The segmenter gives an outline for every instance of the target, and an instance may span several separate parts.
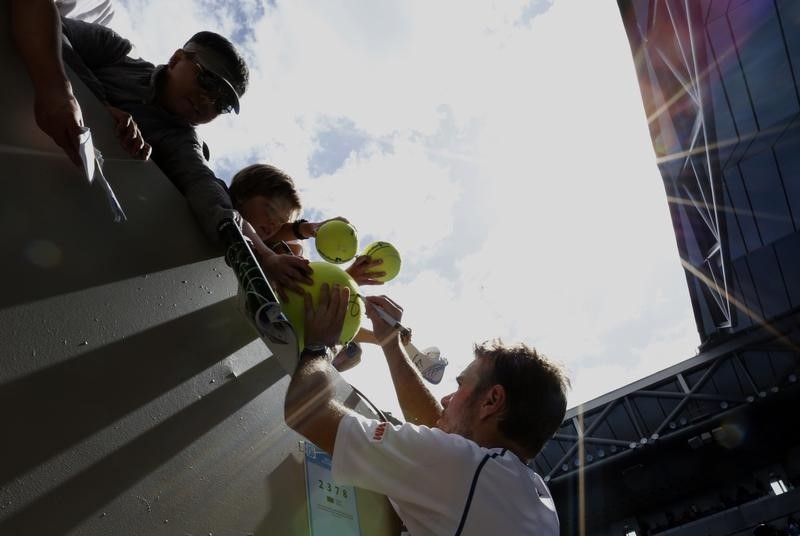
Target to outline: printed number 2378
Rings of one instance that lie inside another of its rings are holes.
[[[341,488],[335,485],[330,482],[323,482],[322,480],[318,480],[318,485],[319,489],[332,493],[337,496],[341,495],[345,498],[349,497],[348,496],[347,489]]]

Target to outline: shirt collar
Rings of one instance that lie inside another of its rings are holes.
[[[151,72],[148,86],[147,103],[151,104],[155,103],[158,87],[163,81],[167,65],[159,65]]]

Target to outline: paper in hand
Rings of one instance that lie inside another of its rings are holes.
[[[99,150],[95,150],[95,161],[97,168],[98,179],[106,195],[109,205],[114,217],[114,222],[117,223],[127,221],[127,217],[110,185],[105,178],[102,167],[103,167],[103,157]]]
[[[78,137],[79,143],[79,152],[83,166],[84,173],[89,183],[93,184],[95,176],[95,170],[97,171],[98,181],[105,194],[114,218],[115,223],[126,221],[128,220],[113,190],[103,174],[103,160],[101,152],[94,147],[89,127],[81,127],[81,132]]]
[[[90,129],[87,127],[81,127],[81,132],[78,137],[79,145],[79,151],[85,175],[90,184],[93,182],[95,166],[95,153]]]

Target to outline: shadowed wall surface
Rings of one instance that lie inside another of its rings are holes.
[[[4,253],[0,281],[0,534],[148,534],[307,534],[307,510],[301,439],[283,422],[283,399],[289,378],[247,322],[237,306],[235,276],[201,234],[184,199],[155,165],[126,158],[113,135],[111,117],[78,80],[73,83],[95,143],[106,159],[104,170],[129,219],[116,225],[98,185],[89,186],[62,153],[34,124],[32,87],[10,42],[8,13],[0,9],[0,62],[4,70],[3,120],[0,124],[0,165],[4,194],[0,202],[0,247]],[[358,490],[361,529],[364,534],[397,534],[397,521],[385,497]],[[373,415],[342,381],[338,395],[363,414]]]

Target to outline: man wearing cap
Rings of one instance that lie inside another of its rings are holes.
[[[80,107],[74,97],[63,65],[68,64],[104,105],[116,121],[121,144],[131,156],[146,160],[150,155],[165,174],[185,196],[207,237],[214,243],[219,243],[217,226],[220,221],[235,216],[225,184],[207,167],[208,148],[198,137],[194,126],[210,122],[220,114],[240,111],[239,99],[247,89],[249,72],[245,61],[230,41],[214,32],[199,32],[174,53],[166,64],[160,65],[129,57],[133,44],[107,27],[59,16],[52,0],[13,0],[10,4],[14,39],[34,84],[36,122],[59,145],[76,165],[80,165],[77,149],[77,135],[83,123]]]
[[[106,107],[117,123],[117,134],[123,147],[133,157],[147,160],[152,155],[153,160],[186,198],[207,238],[214,244],[221,243],[217,228],[222,220],[237,217],[224,182],[216,177],[206,162],[209,157],[208,147],[199,139],[194,126],[210,122],[220,114],[240,111],[239,99],[247,89],[249,72],[245,61],[230,41],[213,32],[199,32],[174,53],[166,64],[157,66],[144,60],[128,57],[133,45],[109,28],[60,16],[52,0],[10,0],[10,12],[14,40],[34,84],[36,124],[60,146],[76,166],[81,166],[78,150],[78,136],[83,123],[81,111],[63,64],[67,63]],[[271,259],[261,258],[263,268],[271,280],[282,286],[308,280],[310,269],[306,258],[275,254],[270,251]],[[254,240],[259,240],[256,233],[246,221],[242,229]],[[292,223],[286,223],[286,233],[291,233]]]

